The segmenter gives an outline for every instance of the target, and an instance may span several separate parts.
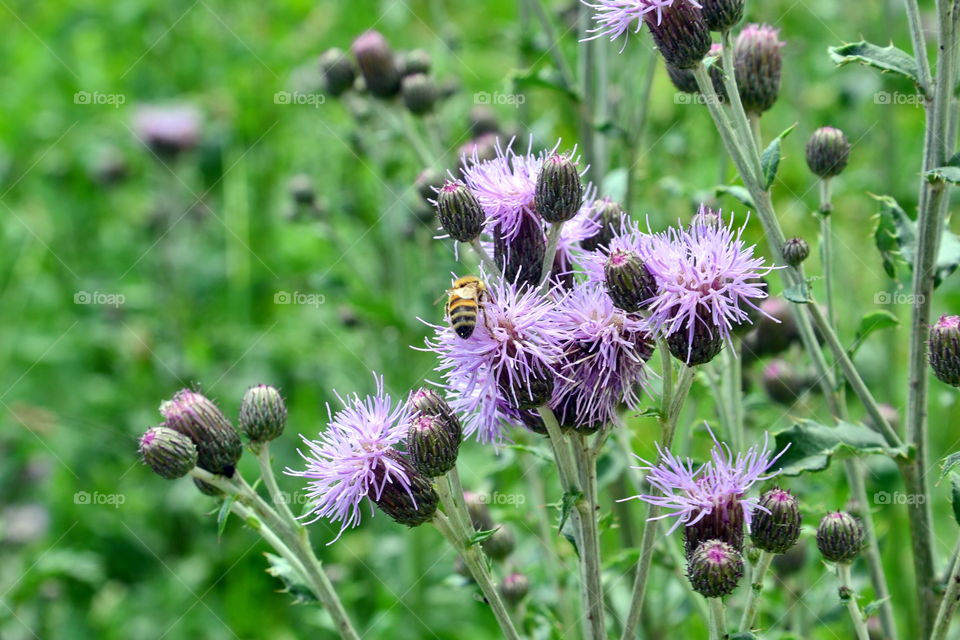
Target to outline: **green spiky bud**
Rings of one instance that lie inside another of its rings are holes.
[[[277,438],[282,434],[287,420],[287,409],[283,399],[278,390],[271,386],[261,384],[249,388],[242,399],[239,417],[241,431],[245,434],[251,443],[257,443],[268,442]]]
[[[429,477],[439,477],[455,467],[460,445],[459,429],[453,426],[442,416],[421,414],[413,418],[408,434],[407,443],[410,458],[419,471]]]
[[[470,242],[479,237],[486,217],[482,207],[478,199],[467,186],[460,182],[448,181],[440,190],[437,196],[436,204],[440,222],[445,231],[454,239],[461,242]]]
[[[673,333],[667,336],[666,341],[671,354],[678,360],[691,367],[705,364],[711,361],[723,350],[723,339],[717,327],[711,327],[703,322],[695,322],[692,340],[689,333],[689,326],[685,325]]]
[[[744,28],[736,40],[734,51],[735,74],[743,106],[747,113],[759,115],[771,108],[778,99],[780,89],[782,66],[782,43],[779,39],[779,31],[771,26],[751,24]]]
[[[811,172],[822,178],[830,178],[840,175],[846,167],[848,162],[851,146],[846,136],[841,130],[831,127],[821,127],[812,134],[806,146],[806,160]]]
[[[810,255],[810,248],[808,243],[803,238],[795,237],[786,241],[782,247],[782,252],[785,262],[791,266],[796,267],[803,263]]]
[[[514,606],[520,603],[529,593],[530,585],[529,579],[523,574],[515,572],[505,577],[499,586],[500,594],[507,603]]]
[[[595,202],[593,206],[593,215],[600,228],[597,233],[581,242],[581,247],[587,251],[593,251],[607,248],[610,242],[621,228],[625,219],[625,213],[619,204],[608,198],[604,198]]]
[[[771,553],[780,554],[785,552],[795,545],[799,538],[802,520],[798,500],[790,492],[777,488],[768,491],[761,496],[759,503],[760,508],[755,512],[751,525],[751,540],[757,548]]]
[[[333,97],[339,96],[349,89],[353,87],[356,77],[356,71],[353,63],[343,50],[336,48],[332,48],[323,53],[319,60],[320,71],[323,78],[325,91]]]
[[[473,527],[475,531],[488,531],[494,529],[495,525],[488,506],[488,501],[484,495],[468,491],[463,494],[464,503],[467,509]]]
[[[864,543],[864,533],[861,524],[848,513],[839,511],[827,514],[821,521],[817,530],[817,546],[826,560],[837,563],[850,563],[859,555]]]
[[[197,466],[212,473],[232,477],[237,463],[242,453],[242,444],[239,434],[213,402],[201,394],[188,389],[183,389],[161,405],[160,411],[165,419],[164,426],[172,429],[190,438],[196,446],[198,454]]]
[[[718,504],[714,505],[710,513],[706,514],[695,523],[684,527],[685,552],[688,558],[692,555],[701,544],[711,540],[715,540],[727,543],[736,551],[742,552],[744,547],[745,529],[745,518],[743,506],[739,499],[735,496],[730,496]]]
[[[387,515],[396,522],[411,527],[415,527],[431,520],[437,511],[439,500],[430,479],[421,473],[408,461],[395,452],[392,456],[393,462],[403,470],[410,483],[410,492],[396,482],[383,482],[381,477],[371,485],[371,492],[377,487],[382,487],[379,498],[374,493],[369,494],[370,499]],[[383,464],[373,471],[375,475],[383,474]]]
[[[459,418],[444,398],[433,389],[422,387],[411,392],[408,403],[414,410],[421,414],[431,416],[439,416],[445,419],[449,426],[453,431],[458,442],[462,439],[462,426]]]
[[[792,407],[806,389],[806,379],[797,372],[795,367],[785,360],[779,359],[773,359],[764,366],[762,374],[762,385],[768,396],[775,402]]]
[[[494,259],[503,276],[504,281],[517,283],[518,287],[525,285],[537,287],[540,283],[546,249],[546,240],[540,220],[525,214],[519,223],[516,234],[511,238],[504,237],[498,225],[494,231]]]
[[[949,316],[943,315],[930,330],[929,341],[929,361],[932,369],[937,378],[946,384],[955,387],[960,387],[960,316]]]
[[[196,466],[198,453],[193,441],[187,436],[167,427],[159,426],[150,429],[144,433],[140,440],[139,450],[144,462],[156,473],[166,479],[177,479],[185,476]]]
[[[610,253],[604,267],[606,291],[616,307],[628,313],[634,313],[642,310],[657,293],[657,284],[655,278],[651,275],[638,254],[632,251],[617,250]]]
[[[652,11],[645,14],[643,19],[666,63],[680,69],[691,69],[697,66],[707,54],[711,46],[711,34],[701,10],[687,0],[676,0],[670,7],[663,7],[663,11]]]
[[[573,161],[566,155],[555,155],[546,159],[541,169],[536,183],[535,198],[535,208],[542,218],[551,223],[561,223],[572,219],[579,211],[583,201],[584,188],[579,171]]]
[[[502,524],[492,535],[481,543],[481,545],[486,555],[495,560],[501,561],[506,559],[513,551],[516,545],[515,537],[511,530]]]
[[[722,33],[737,25],[743,19],[744,11],[744,0],[700,0],[703,15],[710,30]]]
[[[744,563],[742,555],[730,545],[720,540],[709,540],[700,544],[689,559],[687,574],[693,590],[707,598],[720,598],[730,595],[736,588],[744,572]]]
[[[403,77],[401,92],[404,104],[409,111],[415,115],[422,116],[431,112],[438,99],[438,91],[435,83],[431,77],[421,73]]]
[[[429,74],[432,67],[432,60],[430,54],[424,50],[420,49],[416,49],[400,54],[398,63],[400,71],[403,76],[410,76],[418,74]]]
[[[373,95],[380,98],[391,98],[399,92],[401,79],[394,54],[387,41],[382,34],[374,30],[369,30],[358,37],[352,44],[352,50],[364,79],[368,91]]]

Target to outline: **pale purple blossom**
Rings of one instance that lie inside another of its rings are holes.
[[[677,2],[688,1],[698,9],[702,6],[694,0],[602,0],[598,2],[589,2],[585,0],[580,0],[587,6],[594,9],[596,13],[592,17],[597,26],[587,31],[592,34],[587,40],[603,37],[608,37],[611,41],[615,41],[630,30],[637,34],[642,28],[644,20],[654,20],[657,25],[662,21],[664,10],[669,9]],[[652,12],[656,16],[649,16]]]
[[[315,441],[301,435],[307,451],[298,451],[306,463],[305,470],[285,469],[286,474],[308,479],[307,494],[311,507],[309,524],[322,518],[342,524],[335,541],[349,528],[357,526],[361,519],[360,503],[366,498],[371,499],[371,509],[387,485],[396,483],[412,496],[409,477],[397,459],[394,447],[407,436],[412,413],[406,403],[396,401],[384,392],[383,378],[374,374],[376,394],[363,398],[355,394],[343,397],[335,393],[343,407],[334,414],[327,404],[329,420],[327,428]]]

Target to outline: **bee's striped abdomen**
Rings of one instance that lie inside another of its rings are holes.
[[[451,325],[455,331],[461,338],[465,339],[469,338],[472,334],[476,325],[478,312],[478,306],[475,300],[452,296],[448,303],[448,314]]]

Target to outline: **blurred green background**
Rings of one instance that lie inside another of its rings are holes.
[[[524,28],[513,0],[466,3],[395,0],[231,2],[221,0],[30,2],[0,1],[3,18],[0,146],[0,638],[333,638],[326,615],[311,606],[294,606],[265,570],[264,544],[233,520],[218,539],[212,500],[197,493],[189,481],[164,482],[137,461],[136,438],[159,419],[157,405],[180,387],[198,385],[234,417],[246,386],[264,381],[281,387],[289,402],[291,427],[273,448],[278,468],[298,465],[298,431],[311,436],[323,427],[332,390],[370,392],[376,370],[396,396],[431,376],[433,358],[413,349],[443,312],[435,302],[457,267],[449,243],[431,240],[435,227],[412,185],[423,166],[405,139],[359,97],[350,107],[332,97],[319,104],[278,104],[275,93],[297,89],[327,47],[348,48],[355,35],[374,26],[399,50],[423,47],[433,56],[435,77],[461,85],[435,118],[447,168],[453,168],[478,92],[524,95],[523,106],[495,105],[503,127],[544,144],[576,142],[575,111],[566,97],[540,82],[514,83],[526,70],[551,74],[550,43],[536,27]],[[816,190],[803,160],[803,143],[813,129],[828,124],[844,128],[854,145],[850,168],[835,184],[840,335],[850,343],[863,313],[883,307],[907,321],[908,304],[878,304],[878,294],[910,293],[884,275],[872,241],[873,194],[891,194],[912,214],[916,203],[923,125],[923,109],[878,96],[913,96],[910,84],[860,68],[834,68],[826,46],[861,39],[910,47],[900,1],[768,0],[748,3],[748,19],[778,25],[787,44],[781,100],[761,123],[767,139],[796,122],[774,194],[786,233],[817,241]],[[429,527],[406,531],[378,515],[328,547],[335,531],[318,522],[313,538],[364,638],[497,637],[493,618],[454,570],[454,556]],[[695,204],[731,176],[704,108],[682,103],[661,68],[656,71],[649,118],[635,150],[638,165],[629,209],[656,228],[689,215]],[[520,543],[505,567],[528,573],[534,586],[526,608],[528,628],[538,637],[559,637],[562,606],[538,531],[543,502],[560,498],[555,476],[537,458],[469,443],[462,448],[467,488],[524,498],[525,505],[496,504],[495,516],[514,530]],[[812,638],[850,637],[849,623],[813,547],[801,573],[773,581],[762,622]],[[202,143],[175,163],[161,164],[133,136],[133,112],[140,103],[194,103],[204,114]],[[874,513],[902,633],[913,629],[912,571],[903,505],[874,503]],[[667,558],[659,558],[644,628],[649,637],[700,637],[706,633]],[[857,358],[878,398],[898,409],[905,405],[906,328],[872,336]],[[633,541],[643,521],[639,503],[628,503],[606,522],[603,543],[612,602],[624,608]],[[647,34],[609,47],[614,114],[636,109],[651,43]],[[821,399],[807,396],[788,408],[770,401],[755,382],[761,366],[752,366],[749,401],[752,436],[788,425],[792,417],[824,416]],[[841,468],[786,482],[804,501],[807,525],[846,503],[848,492]],[[935,460],[960,447],[954,391],[934,381],[931,388],[931,451]],[[933,493],[941,568],[958,535],[943,486]],[[311,176],[318,195],[317,211],[298,211],[288,196],[287,181],[299,172]],[[575,64],[578,40],[566,23],[574,3],[551,2],[562,54]],[[903,491],[894,465],[871,459],[868,494]],[[624,493],[622,455],[606,459],[604,510]],[[645,458],[653,454],[654,421],[631,419],[634,450]],[[714,416],[709,389],[698,384],[686,425]],[[937,290],[936,313],[960,308],[956,277]],[[278,304],[282,293],[312,295],[318,304]],[[612,170],[630,156],[611,135]],[[568,570],[576,567],[569,544],[553,539]],[[865,567],[856,564],[856,586],[871,600]],[[298,499],[298,481],[281,477],[281,486]],[[745,207],[725,198],[719,204],[742,215]],[[701,452],[706,438],[698,431],[690,447]],[[248,455],[240,470],[252,477],[255,465]],[[123,304],[94,304],[108,294]],[[802,368],[799,352],[786,357]]]

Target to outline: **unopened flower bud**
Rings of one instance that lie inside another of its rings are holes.
[[[602,248],[605,249],[616,234],[621,228],[626,215],[620,205],[609,198],[604,198],[595,202],[593,206],[593,215],[600,228],[595,235],[582,241],[580,246],[587,251],[594,251]]]
[[[788,406],[793,406],[806,389],[806,381],[789,362],[781,359],[775,359],[767,363],[762,372],[762,382],[764,389],[770,398],[776,402]]]
[[[804,239],[797,237],[786,240],[781,249],[785,262],[791,266],[796,267],[803,263],[810,255],[810,248],[808,243]]]
[[[544,162],[536,182],[535,199],[535,209],[545,221],[552,223],[561,223],[571,219],[579,212],[583,199],[584,189],[579,170],[571,159],[565,155],[553,155]]]
[[[776,488],[763,494],[760,499],[759,508],[754,514],[751,525],[751,539],[754,545],[761,550],[776,554],[780,554],[785,552],[795,545],[799,538],[802,520],[798,500],[788,491]]]
[[[937,323],[930,329],[929,344],[929,361],[932,369],[937,378],[946,384],[955,387],[960,387],[960,316],[941,316]]]
[[[494,529],[495,525],[489,510],[486,498],[480,494],[472,492],[465,492],[463,495],[464,502],[471,520],[471,523],[475,531],[488,531]]]
[[[545,436],[549,434],[545,424],[538,412],[529,410],[517,411],[517,413],[520,421],[523,426],[534,433]]]
[[[432,66],[432,60],[429,53],[421,49],[417,49],[405,52],[400,55],[399,64],[400,73],[404,76],[409,76],[417,74],[428,74]]]
[[[523,574],[515,572],[506,576],[501,583],[499,587],[500,593],[504,600],[511,605],[517,605],[525,598],[529,591],[530,586],[529,579]]]
[[[744,562],[740,553],[730,545],[719,540],[709,540],[700,544],[689,559],[687,574],[693,590],[707,598],[720,598],[730,595],[736,588],[744,572]]]
[[[439,477],[455,467],[460,445],[460,435],[458,427],[451,426],[444,416],[421,414],[413,418],[409,431],[407,441],[409,456],[418,470],[429,477]]]
[[[197,466],[212,473],[232,477],[237,463],[242,453],[242,443],[238,433],[215,404],[203,395],[188,389],[183,389],[161,405],[160,411],[165,419],[164,426],[172,429],[190,438],[196,446],[198,454]]]
[[[691,367],[705,364],[713,360],[721,351],[723,347],[723,339],[717,327],[711,327],[704,322],[694,319],[692,338],[689,329],[689,323],[667,336],[666,341],[671,354],[678,360]]]
[[[195,477],[192,480],[196,488],[203,494],[212,497],[222,497],[223,493],[219,488]]]
[[[806,564],[807,558],[807,545],[795,545],[786,552],[775,556],[773,560],[773,566],[776,572],[781,576],[789,576],[800,572]]]
[[[817,546],[826,560],[837,563],[850,563],[859,555],[864,543],[864,534],[861,524],[848,513],[838,511],[833,513],[828,513],[821,521],[817,530]]]
[[[554,388],[554,378],[551,372],[544,370],[538,370],[530,371],[528,375],[505,369],[499,381],[499,388],[502,395],[513,408],[522,410],[535,409],[549,402]]]
[[[393,463],[401,467],[409,480],[410,486],[409,492],[398,482],[383,482],[381,477],[371,485],[370,499],[387,515],[396,522],[411,527],[415,527],[431,520],[435,514],[440,500],[434,489],[430,479],[415,469],[411,463],[398,454],[392,454]],[[383,474],[383,464],[374,469],[374,474]],[[379,496],[375,494],[374,490],[380,490]]]
[[[404,77],[402,83],[402,98],[407,109],[415,115],[424,115],[431,112],[438,99],[438,92],[435,82],[427,75],[420,73]]]
[[[703,15],[711,31],[724,32],[735,26],[742,20],[744,12],[744,0],[700,0]]]
[[[768,110],[774,105],[779,95],[782,66],[782,43],[779,39],[779,31],[768,25],[749,24],[739,35],[734,48],[735,72],[741,98],[745,111],[752,114],[759,115]]]
[[[680,69],[668,63],[665,66],[669,78],[677,90],[683,93],[694,95],[699,93],[699,88],[696,79],[692,70],[688,69]]]
[[[580,405],[575,394],[567,394],[560,399],[553,408],[556,417],[561,427],[575,431],[583,435],[591,435],[597,432],[603,427],[604,423],[583,409]],[[570,353],[566,357],[571,361],[576,362],[578,357],[578,346],[573,346]],[[583,357],[589,357],[590,353],[584,353]]]
[[[356,71],[352,61],[345,52],[337,48],[332,48],[323,53],[319,60],[320,72],[324,79],[324,85],[325,91],[334,97],[340,96],[346,91],[353,87],[356,77]]]
[[[433,389],[422,387],[411,392],[408,404],[422,415],[439,416],[445,419],[458,441],[462,439],[462,427],[459,418],[444,398]]]
[[[511,530],[505,526],[501,525],[492,535],[481,543],[481,545],[486,555],[495,560],[504,560],[512,553],[516,546],[515,537]]]
[[[316,194],[312,179],[307,174],[296,174],[289,179],[288,186],[288,191],[295,204],[305,206],[311,206],[315,204],[316,200]]]
[[[240,429],[252,443],[259,443],[268,442],[277,438],[282,434],[287,420],[287,409],[283,399],[277,389],[271,386],[261,384],[249,388],[242,399],[239,416]]]
[[[763,300],[759,305],[762,312],[756,322],[756,330],[752,332],[745,338],[743,351],[744,356],[752,358],[778,354],[788,349],[790,345],[800,340],[799,332],[788,302],[778,297],[772,297]]]
[[[848,163],[851,146],[846,136],[841,130],[831,127],[823,127],[813,132],[806,146],[806,160],[811,172],[822,178],[832,178],[842,173]]]
[[[167,427],[160,426],[149,429],[140,439],[139,450],[144,462],[156,473],[166,479],[177,479],[185,476],[197,465],[197,450],[192,440],[187,436]]]
[[[625,312],[634,313],[644,308],[652,298],[656,295],[657,285],[655,278],[651,275],[638,254],[632,251],[618,251],[611,252],[606,262],[604,268],[606,290],[614,305]]]
[[[679,69],[692,69],[703,60],[711,47],[711,35],[701,10],[687,0],[675,0],[672,5],[660,7],[658,11],[650,11],[644,14],[643,18],[661,54],[667,63]]]
[[[544,258],[546,251],[546,240],[540,220],[531,215],[523,215],[515,235],[511,239],[504,238],[498,226],[494,231],[494,259],[506,282],[516,282],[518,287],[525,285],[536,287],[540,282]]]
[[[437,196],[436,204],[439,217],[442,227],[453,238],[461,242],[470,242],[478,237],[483,229],[483,225],[486,217],[479,201],[466,185],[460,182],[448,181],[440,190]]]
[[[384,36],[375,30],[370,30],[360,35],[353,43],[352,50],[365,81],[367,89],[375,96],[381,98],[391,98],[399,92],[400,86],[400,74],[396,64],[395,56]]]
[[[712,540],[719,540],[729,545],[738,552],[742,552],[744,544],[745,528],[744,508],[736,496],[731,496],[721,503],[713,506],[711,513],[705,515],[697,522],[684,528],[685,551],[688,559],[702,543]]]

